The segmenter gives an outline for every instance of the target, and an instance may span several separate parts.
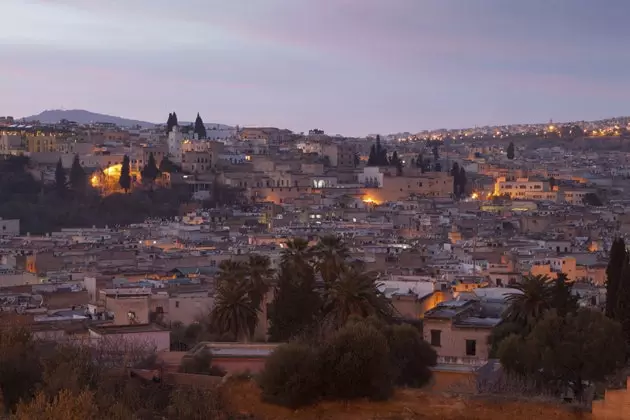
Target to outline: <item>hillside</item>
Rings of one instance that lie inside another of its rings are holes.
[[[144,128],[149,128],[154,126],[155,124],[149,122],[130,119],[103,114],[95,113],[84,110],[46,110],[39,114],[26,117],[23,118],[28,121],[32,121],[36,120],[46,124],[52,124],[57,123],[63,119],[81,124],[96,123],[94,122],[111,123],[125,127],[130,127],[138,125]]]
[[[570,406],[551,405],[536,401],[515,401],[450,395],[446,393],[436,393],[410,389],[399,389],[391,401],[379,402],[370,402],[363,400],[344,402],[323,402],[313,406],[293,410],[261,402],[260,389],[252,382],[233,381],[228,383],[224,391],[227,405],[235,413],[249,415],[261,420],[418,420],[502,420],[509,419],[586,420],[592,418],[590,414],[573,410]]]

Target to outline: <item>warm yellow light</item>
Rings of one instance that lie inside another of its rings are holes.
[[[363,197],[362,201],[367,204],[376,204],[376,205],[380,204],[378,201],[371,197],[367,196],[365,197]]]
[[[93,175],[90,180],[92,186],[94,187],[98,187],[100,185],[100,181],[98,176],[97,175]]]
[[[477,199],[479,198],[479,194],[475,192],[473,192],[473,195],[472,193],[471,198],[476,200]]]
[[[109,177],[120,177],[121,172],[122,168],[122,164],[116,164],[103,169],[103,173]]]
[[[550,125],[548,129],[549,131],[553,131],[555,130],[555,126],[554,125]]]

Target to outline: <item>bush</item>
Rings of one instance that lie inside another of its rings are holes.
[[[393,394],[393,374],[390,362],[390,351],[385,336],[375,328],[364,324],[359,323],[346,326],[334,334],[323,345],[320,357],[320,367],[323,373],[324,397],[338,399],[349,399],[366,397],[375,400],[385,400]]]
[[[435,366],[437,362],[437,354],[433,348],[422,338],[418,330],[410,325],[396,325],[390,328],[388,336],[388,342],[390,350],[390,359],[395,377],[395,383],[402,386],[417,387],[421,387],[430,381],[432,374],[430,367]]]
[[[185,357],[183,358],[179,368],[179,372],[184,373],[217,376],[224,376],[226,372],[218,366],[212,366],[212,354],[209,350],[205,349],[197,353],[192,357]]]
[[[262,390],[263,400],[288,407],[294,408],[312,403],[320,397],[321,393],[320,370],[318,363],[316,349],[303,343],[293,342],[281,345],[266,359],[265,368],[259,378],[259,384]]]

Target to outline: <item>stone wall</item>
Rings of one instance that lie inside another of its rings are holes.
[[[604,398],[605,399],[594,401],[592,405],[592,414],[594,420],[615,420],[630,419],[630,378],[628,378],[626,389],[606,390]]]

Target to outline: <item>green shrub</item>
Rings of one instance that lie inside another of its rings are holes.
[[[389,348],[385,336],[373,327],[365,324],[355,323],[346,326],[335,333],[325,342],[321,350],[319,361],[319,366],[323,374],[322,380],[324,397],[335,399],[349,399],[366,397],[375,400],[385,400],[393,394],[393,373],[391,368]]]
[[[225,376],[225,371],[217,366],[212,366],[212,354],[209,350],[205,349],[191,357],[185,357],[183,358],[179,368],[179,372],[184,373],[217,376]]]
[[[259,384],[262,390],[263,399],[269,402],[293,408],[310,404],[317,400],[321,394],[320,369],[318,365],[317,354],[312,347],[302,343],[294,342],[281,345],[266,359],[265,368],[259,378]]]
[[[413,387],[422,387],[430,381],[432,374],[430,367],[435,366],[437,362],[437,355],[435,351],[421,336],[418,330],[414,327],[410,325],[396,325],[389,328],[388,338],[388,342],[390,349],[390,358],[395,377],[395,382],[397,385]]]

